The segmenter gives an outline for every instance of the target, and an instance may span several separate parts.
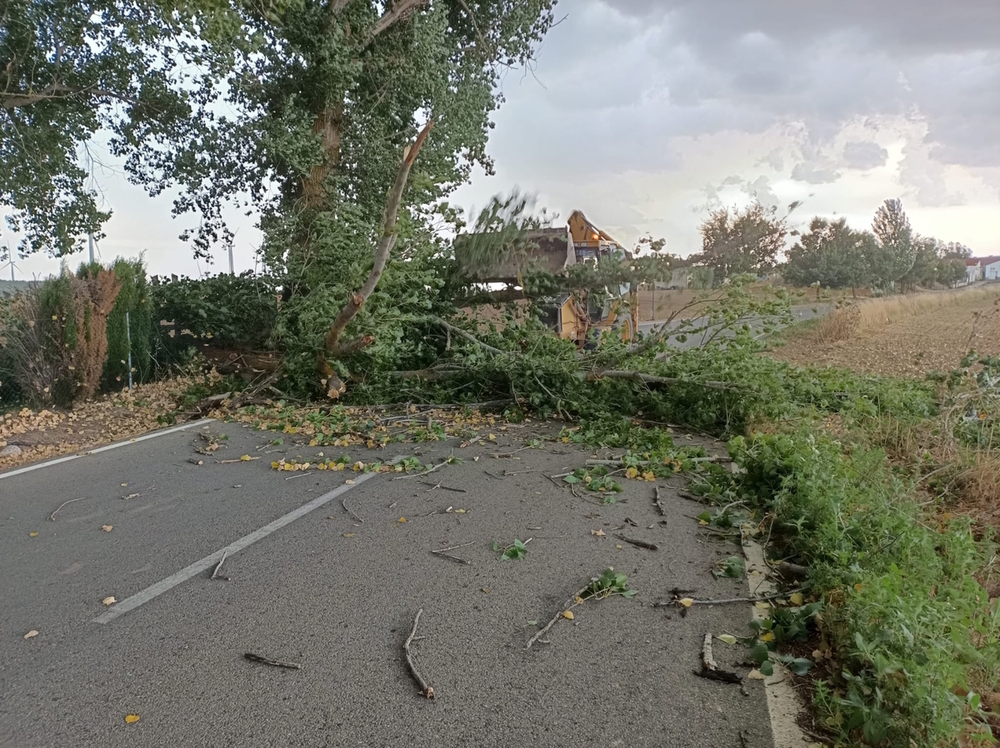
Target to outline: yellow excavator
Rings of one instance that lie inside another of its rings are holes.
[[[630,256],[622,245],[588,220],[580,210],[573,210],[565,226],[538,230],[528,235],[530,249],[521,253],[508,253],[505,259],[490,266],[475,264],[464,250],[466,244],[460,239],[455,242],[456,258],[468,278],[475,282],[491,284],[503,283],[511,288],[520,286],[524,271],[532,265],[556,274],[563,273],[573,264],[595,262],[603,257]],[[544,306],[543,320],[562,338],[574,340],[579,347],[591,347],[605,330],[616,330],[626,342],[631,340],[637,328],[638,310],[636,289],[627,287],[608,289],[602,298],[588,298],[586,292],[566,293],[552,299]]]

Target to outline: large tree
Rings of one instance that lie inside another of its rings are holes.
[[[807,286],[817,283],[828,288],[856,288],[868,283],[868,270],[865,260],[866,254],[874,244],[874,237],[869,233],[851,229],[843,218],[834,221],[817,217],[811,221],[809,229],[788,252],[786,264],[782,271],[785,279],[794,285]]]
[[[36,244],[58,233],[57,253],[73,250],[76,237],[96,228],[104,218],[85,186],[87,176],[76,161],[76,149],[102,127],[112,129],[114,151],[125,158],[127,175],[154,194],[176,188],[175,215],[191,214],[196,227],[186,234],[198,255],[232,239],[224,211],[234,205],[262,217],[264,263],[286,276],[285,318],[278,332],[292,344],[326,351],[315,364],[335,383],[329,360],[357,354],[380,338],[394,345],[405,336],[400,324],[431,307],[436,283],[421,270],[441,250],[433,215],[454,222],[457,215],[443,201],[477,164],[492,170],[486,147],[492,113],[502,100],[503,75],[514,66],[530,65],[533,50],[551,24],[554,0],[270,0],[260,3],[241,0],[177,0],[176,8],[140,0],[99,0],[85,6],[65,0],[41,4],[12,0],[29,31],[22,40],[4,35],[0,49],[29,71],[48,61],[58,69],[20,82],[4,100],[5,113],[28,106],[37,114],[32,121],[13,121],[5,147],[24,130],[38,143],[23,150],[22,169],[0,187],[7,203],[37,223]],[[43,35],[62,23],[74,28],[78,78],[65,71],[66,50]],[[39,150],[51,168],[52,185],[31,185],[32,165]],[[192,78],[178,74],[178,61],[194,63]],[[71,205],[57,227],[50,216]]]
[[[45,0],[0,0],[0,164],[0,204],[10,228],[22,235],[19,252],[45,251],[60,256],[81,248],[87,233],[97,233],[110,214],[99,206],[95,187],[90,181],[93,159],[85,149],[102,129],[114,154],[128,159],[141,143],[144,149],[154,149],[184,138],[190,127],[191,101],[197,84],[195,68],[205,61],[206,43],[219,39],[225,25],[218,22],[229,11],[210,0],[181,3],[170,0]],[[195,33],[201,34],[201,43],[195,43]]]
[[[703,250],[696,258],[700,263],[714,268],[716,282],[722,281],[735,275],[745,273],[760,274],[773,268],[778,253],[783,248],[787,231],[784,218],[778,218],[775,208],[768,208],[756,202],[743,209],[720,209],[713,212],[701,227]]]
[[[916,258],[912,228],[899,199],[887,199],[877,210],[873,223],[873,232],[879,244],[873,248],[868,260],[873,282],[876,286],[884,290],[890,289],[913,268]]]

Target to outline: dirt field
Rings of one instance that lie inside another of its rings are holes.
[[[878,329],[863,331],[847,339],[826,343],[818,342],[813,330],[808,327],[790,335],[786,345],[774,349],[772,355],[780,359],[804,365],[828,365],[849,368],[860,373],[919,376],[931,371],[947,371],[956,367],[970,346],[980,353],[1000,355],[1000,288],[997,295],[977,298],[926,310],[918,314],[891,322]]]

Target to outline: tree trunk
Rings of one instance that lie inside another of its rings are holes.
[[[328,177],[338,169],[340,163],[344,113],[344,104],[342,100],[324,108],[316,117],[313,127],[313,133],[319,136],[323,155],[322,161],[311,169],[310,174],[303,180],[302,193],[306,208],[321,208],[326,198],[325,184]]]
[[[397,238],[396,225],[403,192],[406,186],[410,171],[434,124],[434,120],[429,120],[417,136],[413,144],[405,148],[402,160],[384,209],[382,234],[375,251],[373,265],[368,277],[360,290],[351,294],[348,301],[333,321],[324,339],[324,344],[317,357],[317,367],[329,397],[335,399],[346,390],[345,384],[335,373],[327,357],[339,358],[362,349],[375,340],[370,334],[346,343],[341,343],[341,338],[348,325],[355,317],[376,287],[386,266],[392,248]]]

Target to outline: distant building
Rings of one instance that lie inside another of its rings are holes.
[[[967,285],[983,279],[983,272],[982,261],[978,258],[968,258],[965,260],[966,272],[966,276],[965,281]]]
[[[1000,280],[1000,257],[994,257],[983,258],[982,263],[982,278],[989,281]]]

